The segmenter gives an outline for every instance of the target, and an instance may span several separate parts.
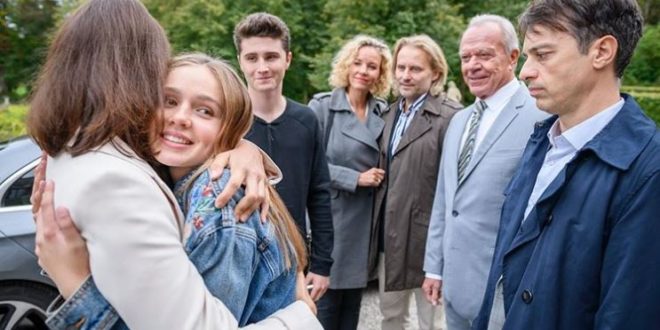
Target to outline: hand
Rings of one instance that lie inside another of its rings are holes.
[[[437,306],[441,304],[441,296],[442,280],[433,279],[426,277],[424,281],[422,286],[422,290],[426,298],[433,306]]]
[[[296,284],[296,300],[300,300],[307,304],[312,312],[316,315],[317,311],[316,305],[312,299],[307,289],[305,282],[305,277],[303,272],[298,272]]]
[[[50,278],[54,281],[63,297],[67,299],[80,287],[90,274],[89,257],[85,242],[73,222],[67,209],[62,207],[55,209],[53,200],[54,190],[54,184],[51,180],[45,184],[39,210],[36,217],[36,237],[35,252],[38,257],[38,263],[47,273]]]
[[[45,185],[45,174],[47,163],[47,154],[44,152],[42,152],[39,163],[34,171],[34,177],[32,191],[30,199],[32,206],[32,212],[34,216],[39,210],[40,205],[43,192],[43,188]]]
[[[376,168],[372,168],[362,173],[361,172],[358,178],[358,186],[375,187],[379,186],[382,181],[383,181],[385,173],[384,169]]]
[[[267,186],[269,184],[265,173],[263,159],[260,149],[248,142],[241,140],[235,149],[217,155],[210,166],[212,180],[220,177],[224,168],[231,167],[231,176],[225,188],[217,198],[215,204],[219,208],[225,206],[238,189],[244,184],[246,186],[245,191],[245,195],[239,202],[235,209],[236,215],[241,222],[245,222],[253,211],[259,208],[261,212],[261,218],[263,222],[267,218],[269,209]]]
[[[312,290],[310,294],[312,299],[317,302],[323,295],[326,291],[329,285],[329,277],[325,276],[318,275],[311,272],[309,272],[306,277],[305,282],[306,285],[312,284]]]

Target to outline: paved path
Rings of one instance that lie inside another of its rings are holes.
[[[378,290],[376,285],[372,283],[366,290],[363,296],[360,315],[360,320],[358,326],[358,330],[380,330],[380,324],[382,319],[379,308]],[[417,317],[414,299],[412,299],[410,314],[411,324],[413,325],[412,329],[417,329]]]

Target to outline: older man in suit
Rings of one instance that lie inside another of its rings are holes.
[[[469,329],[481,306],[499,226],[505,188],[518,164],[527,140],[533,129],[534,123],[546,117],[544,113],[538,110],[526,87],[514,77],[519,54],[518,40],[513,26],[506,18],[493,15],[481,15],[472,18],[462,37],[460,47],[461,66],[463,77],[470,90],[476,97],[475,104],[458,113],[450,123],[445,139],[427,240],[424,267],[426,275],[422,288],[431,304],[439,304],[439,299],[443,297],[448,329]]]

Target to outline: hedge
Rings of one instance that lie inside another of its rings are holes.
[[[632,95],[640,106],[645,112],[649,117],[655,121],[657,125],[660,125],[660,86],[622,86],[622,92]]]
[[[18,136],[26,134],[25,121],[28,107],[25,105],[10,105],[6,108],[0,108],[0,141],[5,141]]]
[[[655,94],[657,95],[651,97],[647,96],[633,95],[640,106],[645,112],[648,116],[656,122],[656,125],[660,125],[660,94]]]

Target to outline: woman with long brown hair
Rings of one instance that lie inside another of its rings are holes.
[[[210,293],[182,244],[186,222],[170,189],[152,167],[157,162],[151,150],[151,134],[166,126],[165,122],[156,120],[156,111],[164,101],[163,82],[167,72],[169,45],[162,29],[137,0],[92,0],[67,19],[52,43],[34,95],[28,124],[31,135],[49,155],[47,177],[59,185],[53,196],[58,204],[68,208],[86,242],[77,245],[78,256],[65,253],[77,242],[72,227],[58,218],[56,223],[51,198],[53,183],[48,183],[41,209],[37,216],[37,247],[40,261],[66,298],[76,294],[88,294],[94,284],[130,328],[141,329],[166,328],[237,328],[237,322],[225,305]],[[271,328],[277,323],[282,327],[314,327],[313,316],[303,304],[297,303],[264,324]],[[191,150],[204,145],[196,140],[169,134],[165,139]],[[71,277],[71,265],[79,265],[85,250],[89,249],[89,268],[79,266]],[[87,319],[82,319],[76,326],[96,327]],[[285,317],[287,313],[298,314],[295,318]],[[94,280],[87,279],[90,267]]]

